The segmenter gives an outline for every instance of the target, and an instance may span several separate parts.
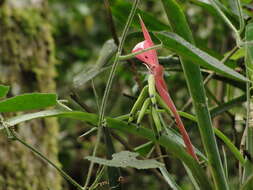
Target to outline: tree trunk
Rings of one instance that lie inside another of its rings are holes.
[[[55,92],[55,84],[54,80],[55,74],[54,66],[56,62],[54,55],[54,44],[49,23],[47,21],[47,2],[44,0],[0,0],[0,84],[10,85],[11,89],[8,96],[12,96],[28,92]],[[0,136],[0,190],[61,190],[61,178],[54,169],[37,157],[22,145],[17,142],[9,140],[1,131]],[[58,135],[58,126],[56,118],[39,119],[19,125],[16,130],[23,139],[40,151],[56,164],[59,164],[57,157],[58,151],[57,141]],[[12,116],[4,114],[4,117]]]

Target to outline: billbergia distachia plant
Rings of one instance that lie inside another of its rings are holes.
[[[245,1],[221,2],[215,0],[205,1],[190,1],[194,4],[216,16],[220,22],[225,24],[232,37],[234,44],[230,51],[221,54],[204,46],[199,46],[199,36],[192,32],[185,15],[187,7],[183,7],[180,3],[174,0],[161,0],[161,10],[169,23],[164,24],[151,14],[139,9],[140,0],[134,0],[132,4],[120,1],[110,6],[109,1],[104,0],[108,22],[112,31],[113,40],[107,41],[101,51],[98,63],[91,70],[83,72],[74,78],[73,89],[78,88],[106,70],[110,71],[101,102],[97,101],[99,109],[98,113],[92,113],[84,111],[76,111],[66,106],[65,101],[57,100],[56,94],[48,94],[32,93],[4,99],[0,103],[0,113],[43,109],[49,106],[55,106],[54,108],[33,113],[28,113],[14,117],[1,117],[1,130],[6,132],[8,137],[22,144],[43,160],[53,167],[78,190],[94,189],[98,188],[101,180],[107,173],[108,184],[111,189],[125,189],[122,181],[126,172],[124,168],[129,167],[148,170],[160,180],[173,190],[188,189],[210,190],[214,189],[221,190],[239,189],[244,190],[253,189],[253,102],[252,93],[253,67],[253,37],[252,6]],[[55,117],[80,120],[95,126],[81,136],[83,137],[96,131],[96,142],[91,156],[85,157],[91,162],[83,184],[78,183],[58,166],[37,150],[19,137],[13,126],[29,120],[45,117]],[[119,67],[126,64],[135,66],[135,74],[139,88],[135,93],[130,105],[123,115],[112,117],[106,111],[109,105],[112,86]],[[174,64],[178,66],[181,76],[186,84],[182,87],[190,93],[183,109],[177,106],[177,91],[169,90],[178,85],[176,80],[172,81],[174,73],[170,72],[171,68]],[[189,182],[187,187],[183,186],[181,176],[174,174],[170,164],[180,162],[182,167]],[[234,122],[225,123],[226,127],[215,125],[213,121],[215,116],[226,113]],[[128,139],[129,135],[145,139],[145,143],[130,149],[128,145],[122,138]],[[227,93],[222,97],[216,98],[215,92],[211,87],[215,86],[217,79],[226,87]],[[125,25],[120,38],[117,36],[114,17]],[[98,158],[97,153],[103,141],[106,158]],[[127,150],[119,151],[112,136],[122,143]],[[8,91],[8,86],[0,85],[0,96],[4,97]],[[240,132],[236,127],[235,119],[239,116],[243,119],[244,123],[240,125]],[[234,131],[237,140],[231,140],[230,135],[226,135],[227,131]],[[96,175],[92,176],[95,170],[94,164],[100,165]],[[130,45],[127,39],[135,39],[135,43]],[[246,111],[239,111],[234,108],[239,106]],[[160,56],[159,48],[163,54],[170,55],[165,57]],[[81,101],[74,98],[77,103],[82,105]],[[226,38],[226,32],[220,36]],[[146,65],[145,71],[142,65]],[[216,107],[210,107],[215,103]],[[186,109],[192,105],[191,109]]]

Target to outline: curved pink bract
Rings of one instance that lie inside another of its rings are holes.
[[[145,40],[139,43],[133,48],[132,52],[137,52],[144,49],[154,46],[154,44],[145,25],[143,21],[141,20],[140,20],[142,28],[142,30],[144,37]],[[149,50],[149,51],[142,53],[135,57],[144,62],[150,67],[155,64],[155,65],[159,65],[156,50]]]
[[[136,54],[136,58],[137,58],[145,63],[148,67],[152,75],[154,75],[156,88],[159,94],[164,101],[170,109],[174,115],[177,126],[181,134],[185,144],[188,153],[196,160],[198,160],[187,132],[175,106],[174,102],[172,100],[168,92],[167,86],[164,79],[164,67],[159,64],[157,55],[156,50],[150,50],[137,55]],[[145,40],[137,44],[132,51],[133,52],[137,52],[144,49],[154,46],[154,44],[143,21],[142,21],[140,17],[141,27],[142,25],[142,30]]]

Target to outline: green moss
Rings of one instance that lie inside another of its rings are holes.
[[[41,92],[55,92],[55,87],[54,78],[56,74],[54,68],[56,62],[54,52],[54,42],[51,33],[51,28],[47,20],[43,16],[43,11],[29,7],[20,9],[16,8],[11,8],[6,5],[0,8],[0,42],[1,50],[0,55],[1,59],[0,68],[0,83],[10,84],[12,87],[12,95],[28,92],[38,91]],[[35,190],[48,189],[61,190],[61,178],[53,168],[49,166],[21,145],[15,142],[8,142],[8,139],[0,133],[0,146],[1,150],[0,159],[0,189],[11,190]],[[49,118],[25,123],[26,127],[19,127],[19,133],[23,139],[37,148],[51,160],[59,165],[57,157],[58,151],[57,141],[58,131],[58,124],[56,119]]]
[[[38,13],[37,9],[28,8],[20,10],[7,7],[3,7],[0,12],[1,21],[0,21],[2,29],[1,29],[4,34],[0,41],[4,47],[2,55],[3,64],[13,64],[22,65],[22,69],[27,72],[32,72],[36,78],[39,82],[41,91],[47,91],[55,88],[47,79],[48,77],[51,78],[55,76],[55,73],[53,69],[47,69],[55,64],[54,43],[51,34],[51,30],[50,26],[46,20],[42,16],[43,14]]]

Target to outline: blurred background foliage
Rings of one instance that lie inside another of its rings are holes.
[[[73,92],[79,95],[81,100],[88,108],[91,112],[97,112],[105,86],[108,73],[108,69],[101,73],[93,80],[86,83],[77,89],[73,83],[73,79],[81,72],[95,65],[102,47],[105,42],[112,38],[103,2],[95,0],[73,0],[69,1],[55,0],[49,0],[50,22],[52,26],[56,49],[57,67],[57,90],[60,98],[68,99],[70,106],[78,110],[82,108],[75,103],[70,97]],[[201,2],[197,0],[181,0],[180,3],[183,7],[185,11],[198,47],[206,51],[220,59],[227,52],[235,46],[235,42],[231,31],[218,15],[208,11],[201,6]],[[60,152],[59,157],[64,169],[80,183],[84,182],[89,162],[83,159],[86,156],[90,155],[95,141],[95,133],[89,135],[84,138],[77,138],[82,134],[90,129],[90,126],[72,120],[60,119],[61,132],[59,137]],[[147,72],[145,67],[137,61],[134,65],[127,62],[121,64],[116,75],[110,97],[106,114],[114,116],[128,113],[134,102],[134,100],[146,80],[144,74]],[[182,108],[189,98],[189,96],[180,65],[176,64],[170,64],[166,69],[166,78],[169,89],[178,108]],[[146,0],[141,3],[141,13],[149,29],[153,31],[160,30],[166,30],[168,25],[165,14],[160,1],[152,0]],[[214,122],[215,126],[220,128],[238,145],[238,140],[241,135],[243,123],[241,121],[244,110],[238,107],[231,110],[229,114],[225,113],[221,116],[214,118]],[[136,189],[136,187],[150,189],[164,189],[166,185],[149,171],[139,171],[132,169],[123,169],[123,176],[128,176],[125,185],[125,189]],[[217,102],[223,102],[241,94],[240,89],[235,89],[216,80],[212,80],[207,86],[209,97],[209,107],[211,108],[217,105]],[[110,1],[115,23],[117,34],[120,35],[130,8],[128,4],[132,1],[116,0]],[[176,159],[171,159],[171,173],[178,177],[176,180],[182,185],[183,189],[190,189],[190,183],[185,174],[181,164]],[[125,53],[129,53],[136,42],[141,40],[140,30],[137,17],[131,29],[131,35],[129,35],[125,48]],[[122,138],[133,148],[145,141],[133,136],[118,135]],[[197,127],[192,127],[189,131],[194,144],[201,148]],[[252,5],[249,0],[243,0],[244,11],[252,15]],[[229,168],[231,175],[236,169],[234,160],[228,160]],[[118,141],[114,139],[117,151],[125,149]],[[159,55],[164,56],[172,55],[172,53],[164,50],[159,50]],[[221,1],[229,10],[232,1],[228,0]],[[98,156],[104,155],[104,147],[101,143]],[[239,65],[241,60],[236,58],[232,63]],[[191,105],[186,111],[192,112]],[[189,121],[184,121],[187,127]],[[85,80],[86,75],[82,75],[83,79]],[[212,98],[214,94],[217,101]],[[106,186],[100,188],[106,190]],[[232,97],[229,96],[233,90]],[[231,126],[236,126],[231,130]]]

